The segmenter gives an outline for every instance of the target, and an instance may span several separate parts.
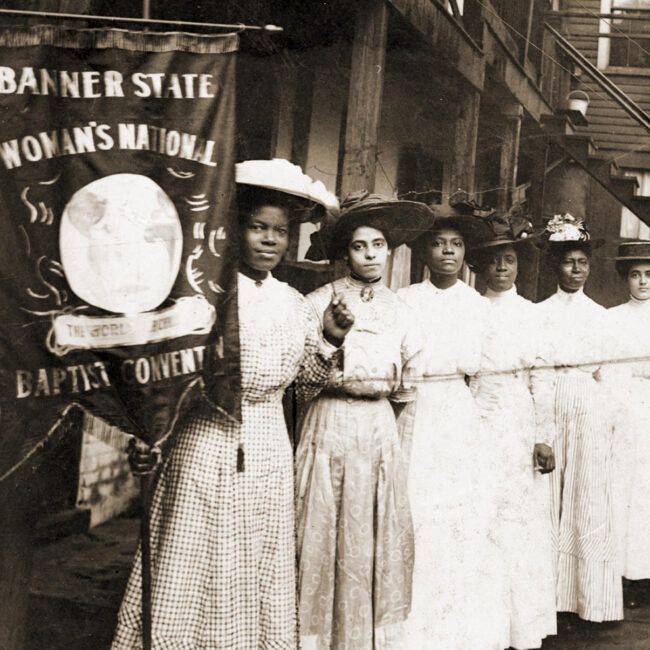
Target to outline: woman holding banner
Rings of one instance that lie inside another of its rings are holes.
[[[295,377],[307,398],[318,391],[339,356],[337,350],[354,320],[341,299],[333,299],[323,311],[322,339],[318,323],[302,295],[270,275],[287,250],[292,216],[314,215],[314,208],[331,204],[334,197],[285,160],[243,162],[237,167],[238,196],[241,218],[241,260],[237,286],[241,357],[242,421],[240,426],[202,400],[180,422],[175,446],[159,473],[151,511],[151,543],[153,647],[250,649],[269,648],[292,650],[297,647],[296,622],[294,517],[292,451],[283,415],[282,394]],[[138,553],[118,617],[113,649],[141,647],[141,561]],[[149,460],[134,453],[132,464],[137,468]]]

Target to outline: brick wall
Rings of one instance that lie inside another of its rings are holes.
[[[89,415],[84,417],[77,500],[77,508],[91,508],[91,527],[101,524],[126,510],[138,493],[138,482],[132,475],[129,468],[125,451],[128,438],[118,430]]]

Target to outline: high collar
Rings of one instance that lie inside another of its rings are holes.
[[[273,277],[269,271],[264,279],[256,280],[243,273],[240,271],[238,275],[239,282],[249,286],[260,287],[264,286],[268,286],[272,281]]]
[[[556,295],[559,300],[564,303],[569,304],[576,302],[581,302],[585,297],[584,288],[582,287],[574,292],[568,292],[564,290],[559,286],[557,288]]]
[[[437,294],[445,295],[452,294],[458,291],[459,286],[463,283],[459,278],[450,286],[444,289],[439,287],[432,282],[430,278],[424,281],[429,287],[430,290]]]
[[[488,287],[484,295],[488,298],[494,301],[499,300],[510,299],[518,295],[516,287],[513,283],[513,285],[510,289],[500,292],[495,291]]]
[[[375,286],[381,284],[381,276],[372,280],[366,280],[351,272],[350,272],[347,277],[351,286],[357,286],[361,288],[367,286]]]
[[[628,303],[635,309],[650,309],[650,298],[645,300],[640,300],[630,295]]]

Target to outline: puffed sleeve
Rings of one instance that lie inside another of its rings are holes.
[[[317,312],[318,306],[298,294],[296,299],[301,322],[303,326],[305,340],[304,351],[300,363],[296,380],[296,390],[299,406],[303,407],[311,400],[315,398],[323,387],[328,383],[332,371],[342,363],[343,345],[337,348],[323,338],[321,320]]]
[[[549,333],[548,324],[548,316],[540,313],[542,326],[537,329],[538,337],[536,343],[535,361],[530,373],[530,387],[534,405],[536,424],[536,442],[552,446],[556,435],[555,426],[555,390],[557,378],[554,362],[554,354],[550,337],[545,336]]]

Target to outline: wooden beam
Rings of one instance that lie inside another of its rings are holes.
[[[465,80],[479,90],[483,88],[485,72],[484,60],[480,49],[468,34],[459,25],[449,13],[429,0],[388,0],[389,4],[419,33],[424,37],[426,42],[441,59],[463,76]]]
[[[456,20],[462,24],[462,15],[459,9],[457,2],[457,0],[449,0],[449,4],[451,8],[453,15]]]
[[[352,58],[346,120],[344,154],[342,166],[341,192],[343,196],[353,191],[361,189],[373,190],[375,181],[377,145],[377,133],[380,119],[384,78],[388,16],[388,9],[384,0],[360,0],[357,4],[354,41],[352,48]]]
[[[498,209],[503,212],[507,211],[511,206],[511,193],[516,184],[522,114],[521,106],[515,104],[502,111],[503,122],[501,132],[502,140],[500,156],[500,168],[498,198]]]
[[[443,201],[459,191],[466,192],[470,198],[474,197],[475,187],[476,148],[477,144],[480,102],[480,93],[467,84],[461,91],[460,97],[455,106],[455,116],[452,127],[452,152],[447,182],[445,184],[447,197],[443,196]]]
[[[521,63],[525,66],[528,56],[530,41],[532,32],[533,18],[535,6],[535,0],[529,0],[529,5],[527,25],[527,31],[524,45],[524,49],[522,54]]]
[[[280,63],[275,67],[275,73],[277,84],[277,102],[274,108],[274,119],[271,150],[273,157],[291,160],[294,137],[294,116],[296,104],[297,71],[295,67],[289,67]]]
[[[314,73],[310,67],[299,67],[296,71],[296,83],[294,97],[294,105],[292,119],[292,145],[289,159],[304,169],[307,163],[311,124],[313,95],[314,91]]]
[[[508,90],[516,102],[520,103],[535,121],[539,121],[542,114],[552,114],[553,110],[541,93],[537,80],[530,77],[524,68],[507,46],[505,27],[500,19],[486,11],[484,15],[485,19],[483,43],[486,63],[491,66],[491,72]]]

